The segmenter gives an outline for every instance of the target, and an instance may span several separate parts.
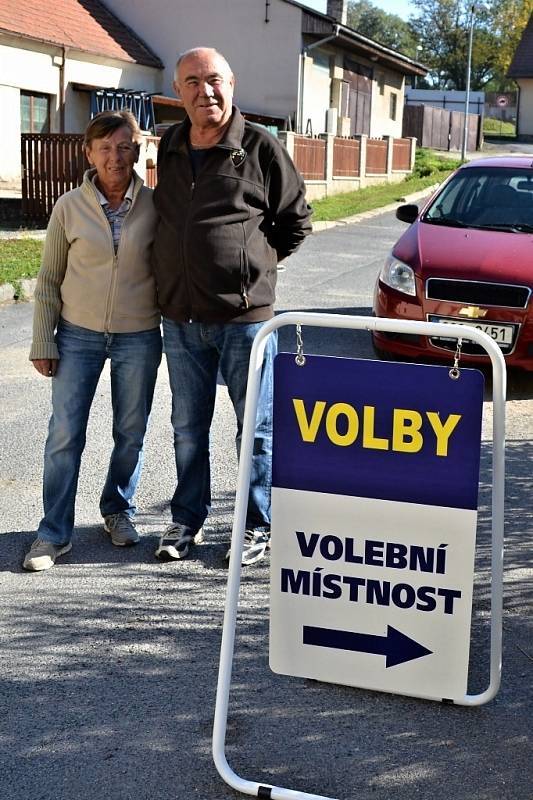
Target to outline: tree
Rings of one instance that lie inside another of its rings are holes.
[[[417,41],[411,26],[400,17],[394,14],[389,14],[373,5],[369,0],[349,0],[347,20],[349,26],[365,36],[413,58],[416,56]]]
[[[509,84],[505,76],[522,33],[533,10],[533,0],[426,0],[411,0],[418,13],[410,19],[411,26],[416,32],[423,46],[423,60],[431,69],[432,83],[442,89],[465,89],[468,51],[468,41],[472,7],[474,7],[474,18],[471,81],[471,89],[478,90],[490,87],[504,90]]]
[[[508,88],[509,82],[505,77],[523,32],[533,11],[533,0],[494,0],[492,7],[492,15],[493,29],[498,39],[499,43],[495,61],[495,67],[494,90],[503,91]]]

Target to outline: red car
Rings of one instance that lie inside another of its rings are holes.
[[[470,324],[485,331],[499,344],[508,366],[533,370],[533,309],[530,301],[533,288],[533,155],[529,157],[500,157],[475,160],[463,165],[448,178],[420,212],[416,205],[399,206],[396,218],[412,224],[395,245],[381,271],[376,284],[373,310],[377,317]],[[447,351],[455,351],[457,339],[373,332],[373,342],[377,353],[382,357],[399,356],[419,360],[442,360]],[[461,362],[488,363],[488,357],[480,346],[463,339]]]

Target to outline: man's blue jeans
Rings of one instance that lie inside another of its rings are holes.
[[[239,454],[246,395],[249,360],[253,339],[263,323],[244,324],[236,323],[221,324],[177,323],[163,318],[164,349],[166,356],[172,393],[172,418],[178,484],[171,501],[172,520],[196,529],[200,528],[209,512],[211,503],[209,434],[215,404],[218,369],[226,383],[237,419],[237,452]],[[277,336],[275,332],[269,338],[266,345],[259,396],[246,525],[250,529],[270,529],[271,513],[273,361],[277,349]]]
[[[123,512],[131,516],[135,513],[133,498],[142,467],[144,437],[151,408],[158,367],[161,359],[161,337],[159,328],[143,332],[104,334],[76,326],[61,319],[58,325],[56,339],[60,357],[57,373],[52,379],[52,414],[45,448],[43,490],[44,515],[37,532],[40,538],[58,544],[69,542],[73,531],[75,502],[81,458],[85,444],[88,418],[98,381],[106,359],[110,358],[114,446],[111,456],[107,477],[100,500],[101,516]]]

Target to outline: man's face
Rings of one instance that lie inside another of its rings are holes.
[[[218,54],[206,49],[197,51],[185,57],[179,66],[177,78],[173,85],[176,92],[182,98],[185,108],[193,126],[202,129],[223,127],[231,117],[234,86],[234,78],[226,61]]]

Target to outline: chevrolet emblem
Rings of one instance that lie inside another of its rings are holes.
[[[485,317],[487,315],[488,311],[477,306],[468,306],[460,309],[459,315],[465,316],[471,319],[476,319]]]

